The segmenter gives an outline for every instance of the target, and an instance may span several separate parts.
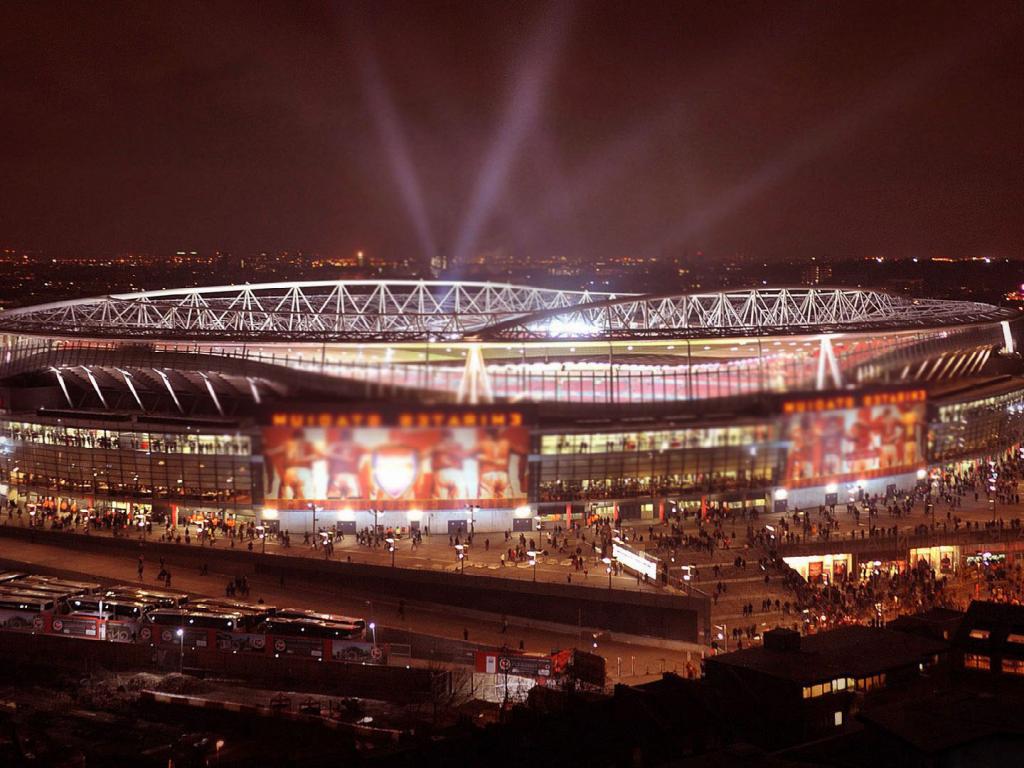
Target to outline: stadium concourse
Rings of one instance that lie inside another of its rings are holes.
[[[862,288],[765,288],[717,293],[629,295],[485,283],[409,281],[336,281],[211,287],[111,295],[8,310],[0,315],[0,494],[25,515],[111,517],[123,525],[181,528],[186,524],[330,537],[369,531],[381,536],[525,536],[597,523],[649,527],[681,514],[706,519],[726,511],[750,518],[915,491],[927,478],[1015,450],[1023,431],[1024,388],[1017,351],[1018,311],[974,302],[915,299]],[[662,581],[670,564],[659,559],[651,579]]]

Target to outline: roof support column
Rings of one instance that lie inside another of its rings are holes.
[[[257,405],[261,404],[261,397],[256,384],[256,379],[252,377],[246,377],[249,384],[251,393],[254,401]]]
[[[491,402],[493,398],[489,377],[483,357],[481,346],[477,344],[473,344],[468,347],[465,367],[459,385],[457,396],[457,402],[462,403],[477,404],[481,402]]]
[[[158,369],[154,368],[154,372],[158,374],[161,378],[172,399],[180,413],[185,413],[178,398],[172,386],[166,373]]]
[[[221,416],[225,416],[224,411],[217,395],[207,374],[203,372],[199,372],[199,374],[203,379],[208,392],[218,412]]]
[[[115,368],[122,376],[130,392],[140,408],[140,410],[145,411],[143,404],[132,380],[132,375],[126,371],[119,368]]]
[[[74,406],[62,374],[59,369],[55,367],[51,367],[51,369],[55,374],[61,389],[64,395],[69,407],[73,408]]]
[[[836,359],[830,336],[821,336],[819,342],[819,350],[816,383],[816,389],[821,390],[826,389],[826,374],[831,375],[832,385],[837,389],[842,388],[843,384],[840,368]]]
[[[100,388],[97,380],[91,370],[85,365],[80,366],[87,376],[94,390],[105,409],[109,410],[109,406]]]
[[[1008,354],[1012,354],[1016,351],[1015,344],[1010,328],[1009,322],[1004,319],[1001,323],[1004,341],[1004,353]]]

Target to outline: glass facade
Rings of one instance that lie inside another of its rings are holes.
[[[785,448],[778,442],[775,427],[763,424],[581,434],[547,434],[541,436],[539,456],[533,467],[537,501],[541,503],[570,501],[664,496],[767,489],[777,482],[785,463]]]
[[[0,476],[11,488],[55,495],[84,496],[146,501],[162,500],[221,506],[248,505],[256,498],[253,487],[252,438],[242,434],[208,434],[136,431],[109,428],[103,429],[7,420],[0,423]]]
[[[519,486],[528,489],[528,500],[546,514],[568,502],[601,504],[625,516],[653,514],[657,499],[669,499],[683,505],[698,504],[705,495],[717,503],[771,503],[773,489],[794,487],[787,479],[787,464],[794,444],[783,417],[766,417],[743,424],[689,426],[661,425],[648,429],[610,429],[585,432],[550,427],[533,431],[529,438],[529,471]],[[46,495],[142,502],[165,502],[214,507],[261,507],[265,501],[261,434],[253,429],[189,430],[108,419],[93,427],[86,421],[27,415],[0,417],[0,482],[13,491]],[[929,457],[932,462],[990,455],[1024,440],[1024,389],[969,401],[935,406],[928,424]]]
[[[976,400],[939,406],[936,419],[929,434],[929,456],[932,461],[943,461],[979,457],[999,453],[1024,439],[1024,389]]]

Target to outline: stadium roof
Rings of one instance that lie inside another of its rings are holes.
[[[1014,319],[1017,311],[977,302],[902,298],[879,290],[847,288],[766,288],[707,293],[643,295],[549,289],[500,283],[437,281],[354,280],[275,283],[151,291],[110,295],[13,309],[0,313],[0,332],[58,337],[254,342],[380,342],[644,339],[852,332],[950,327]]]

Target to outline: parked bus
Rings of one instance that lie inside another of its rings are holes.
[[[274,619],[302,619],[323,622],[348,628],[352,638],[360,638],[365,637],[366,623],[364,619],[335,614],[321,613],[309,610],[290,608],[276,610],[273,614]]]
[[[92,595],[100,593],[103,589],[101,585],[97,583],[76,581],[46,576],[30,575],[16,582],[19,584],[32,584],[65,589],[69,595],[75,594]]]
[[[281,618],[273,617],[263,625],[262,630],[265,634],[267,650],[276,657],[283,655],[293,655],[311,657],[321,659],[332,659],[334,655],[334,641],[350,641],[357,638],[351,626],[304,619]]]
[[[203,597],[186,607],[190,610],[218,613],[233,613],[245,617],[244,629],[255,629],[265,620],[273,615],[277,609],[272,606],[211,598]]]
[[[108,598],[104,596],[74,596],[62,601],[58,612],[60,616],[54,619],[52,629],[57,633],[78,635],[116,642],[133,642],[137,637],[147,613],[155,609],[155,604],[122,598]]]
[[[189,602],[189,596],[184,593],[160,590],[153,590],[125,585],[117,585],[106,590],[105,596],[112,598],[130,599],[152,604],[159,608],[181,608],[187,606]]]
[[[27,630],[42,631],[48,619],[52,617],[56,601],[51,597],[44,596],[19,594],[15,592],[0,593],[0,630],[15,630],[22,631]]]
[[[245,632],[251,622],[251,618],[239,613],[191,608],[187,610],[159,609],[149,612],[139,635],[140,640],[160,646],[180,646],[197,649],[219,649],[227,651],[233,650],[232,635]]]

